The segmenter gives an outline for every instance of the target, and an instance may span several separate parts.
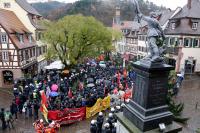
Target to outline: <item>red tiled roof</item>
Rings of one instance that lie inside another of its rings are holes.
[[[22,23],[12,11],[4,10],[5,9],[0,9],[0,24],[3,25],[4,28],[10,33],[25,33],[23,32],[31,33]]]
[[[2,9],[0,9],[0,26],[1,24],[4,29],[5,29],[9,36],[12,42],[18,49],[22,49],[30,47],[36,46],[34,39],[32,43],[29,43],[29,42],[28,38],[24,36],[24,43],[20,43],[18,37],[17,39],[16,33],[23,34],[31,33],[23,24],[17,17],[14,13],[14,12]]]

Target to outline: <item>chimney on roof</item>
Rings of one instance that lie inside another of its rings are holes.
[[[191,4],[192,0],[188,0],[187,6],[189,10],[190,8],[191,10]]]

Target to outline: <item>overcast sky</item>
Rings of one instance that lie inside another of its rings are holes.
[[[179,7],[177,6],[182,7],[187,3],[187,0],[148,0],[152,2],[153,2],[158,5],[162,5],[168,8],[175,9],[177,8],[175,7]],[[78,0],[57,0],[57,1],[69,3],[77,1]]]

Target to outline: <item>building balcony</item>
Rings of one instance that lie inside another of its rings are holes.
[[[168,47],[167,50],[168,55],[169,54],[178,55],[179,49],[179,47]]]

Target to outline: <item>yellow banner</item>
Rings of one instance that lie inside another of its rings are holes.
[[[94,106],[92,107],[86,107],[86,118],[89,118],[95,115],[99,112],[101,111],[101,103],[102,99],[98,99]]]
[[[110,96],[108,96],[103,99],[103,100],[99,98],[93,107],[86,107],[86,118],[89,118],[97,114],[97,113],[103,111],[101,110],[105,110],[110,107],[110,98],[111,100]]]
[[[106,109],[110,108],[110,102],[111,98],[112,97],[109,96],[105,97],[102,101],[102,110],[106,110]]]

